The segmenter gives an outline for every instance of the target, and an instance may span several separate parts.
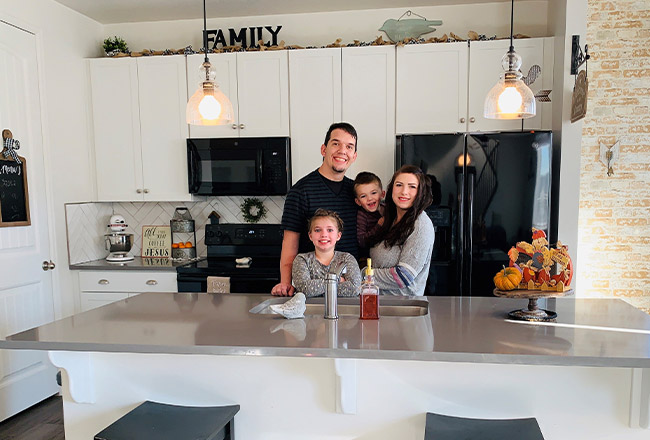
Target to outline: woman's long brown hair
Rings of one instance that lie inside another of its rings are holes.
[[[422,171],[419,167],[412,165],[404,165],[394,173],[388,186],[385,201],[384,221],[382,226],[370,241],[370,247],[384,240],[386,246],[403,246],[405,242],[415,228],[415,222],[418,217],[432,202],[431,184],[429,179]],[[411,174],[417,177],[418,183],[418,191],[412,206],[407,210],[402,218],[397,224],[393,224],[397,217],[397,208],[393,199],[393,189],[395,178],[401,174]]]

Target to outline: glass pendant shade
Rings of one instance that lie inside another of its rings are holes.
[[[502,60],[502,66],[505,71],[501,76],[499,81],[489,92],[485,100],[484,107],[484,117],[490,119],[524,119],[534,117],[536,113],[536,104],[534,95],[530,88],[523,82],[520,70],[521,64],[521,57],[512,49],[505,54]]]
[[[216,75],[208,60],[201,65],[199,72],[201,80],[198,89],[191,97],[188,102],[186,109],[186,119],[188,124],[193,125],[202,125],[209,126],[230,124],[234,120],[232,104],[228,98],[219,88],[215,81]]]

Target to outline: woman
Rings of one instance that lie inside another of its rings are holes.
[[[424,211],[432,202],[430,181],[418,166],[406,165],[395,172],[388,186],[383,223],[373,241],[374,245],[370,250],[374,272],[374,280],[383,295],[423,295],[428,275],[435,234],[432,222]]]

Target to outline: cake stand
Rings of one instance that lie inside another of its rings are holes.
[[[537,300],[540,298],[551,298],[568,296],[573,294],[573,289],[562,291],[523,290],[518,290],[504,291],[495,288],[493,292],[495,296],[513,298],[524,298],[529,300],[528,307],[523,309],[512,311],[508,313],[508,317],[515,320],[532,321],[537,321],[546,322],[555,320],[557,313],[553,311],[538,308]]]

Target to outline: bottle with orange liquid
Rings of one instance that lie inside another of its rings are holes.
[[[374,284],[373,277],[373,270],[371,264],[371,258],[367,258],[367,265],[364,280],[361,286],[360,305],[360,319],[379,319],[378,300],[379,288]]]

